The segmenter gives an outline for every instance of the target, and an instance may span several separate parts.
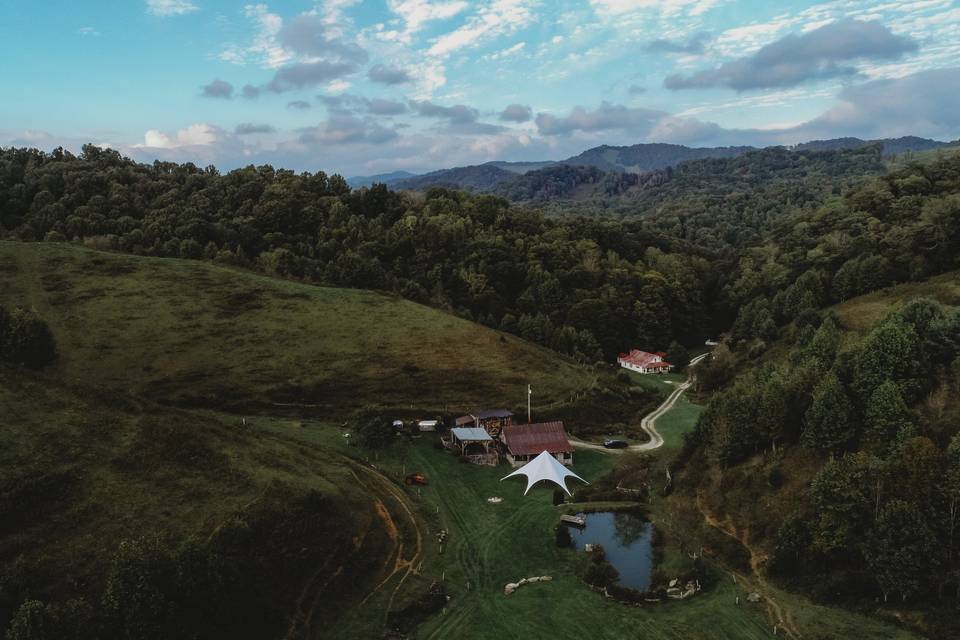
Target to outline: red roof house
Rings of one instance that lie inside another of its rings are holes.
[[[500,435],[501,442],[506,447],[506,457],[513,466],[519,466],[534,458],[545,450],[563,464],[572,464],[573,458],[573,448],[570,444],[562,422],[555,422],[504,426]]]
[[[641,373],[667,373],[672,369],[673,365],[663,360],[664,352],[650,353],[639,350],[633,350],[626,354],[620,354],[618,358],[618,363],[624,368]]]

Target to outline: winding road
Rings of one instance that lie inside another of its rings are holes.
[[[609,449],[600,444],[590,443],[574,438],[568,439],[574,447],[600,450],[615,454],[621,454],[629,451],[638,452],[651,451],[663,446],[664,442],[663,438],[656,429],[655,423],[658,418],[673,408],[678,399],[693,382],[693,372],[690,368],[710,354],[706,353],[691,359],[688,368],[690,372],[686,381],[681,384],[665,399],[663,403],[641,420],[641,427],[650,437],[650,441],[640,444],[633,445],[620,449]]]

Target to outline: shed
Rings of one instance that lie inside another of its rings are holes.
[[[472,425],[472,426],[485,429],[491,436],[497,436],[503,427],[513,423],[513,412],[506,409],[492,409],[490,410],[478,410],[459,417],[455,421],[456,426],[460,427]]]
[[[573,448],[570,444],[563,423],[559,421],[521,425],[511,425],[503,428],[501,435],[501,441],[506,449],[506,458],[514,466],[520,466],[533,459],[542,452],[546,451],[560,462],[566,465],[573,464]]]

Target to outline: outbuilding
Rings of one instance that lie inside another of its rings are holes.
[[[493,409],[472,412],[456,419],[455,426],[460,427],[472,426],[485,429],[489,435],[495,437],[499,435],[502,428],[513,423],[513,412],[506,409]]]
[[[486,464],[496,466],[499,462],[499,454],[493,446],[494,440],[484,429],[475,427],[453,427],[450,433],[450,440],[451,446],[458,450],[461,456],[476,464]]]

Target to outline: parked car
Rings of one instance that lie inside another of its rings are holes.
[[[629,447],[628,442],[623,440],[613,439],[612,440],[608,440],[603,443],[603,447],[610,449],[621,449]]]
[[[404,483],[407,485],[427,485],[428,481],[424,475],[419,473],[412,473],[405,476]]]

